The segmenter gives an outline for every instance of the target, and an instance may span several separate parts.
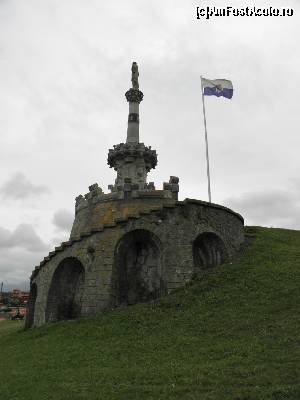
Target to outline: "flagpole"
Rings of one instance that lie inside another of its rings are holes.
[[[206,120],[205,107],[203,89],[202,76],[200,76],[201,80],[202,101],[203,109],[204,126],[205,130],[205,134],[206,150],[207,171],[208,185],[208,193],[209,201],[211,204],[211,194],[210,175],[209,161],[208,144],[207,129]]]

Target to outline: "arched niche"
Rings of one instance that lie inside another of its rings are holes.
[[[60,262],[53,275],[47,299],[46,314],[45,316],[46,322],[51,322],[70,319],[78,318],[81,314],[82,299],[85,275],[84,267],[79,260],[73,257],[69,257]]]
[[[196,238],[193,243],[193,255],[194,267],[198,268],[203,269],[219,265],[225,262],[228,256],[226,248],[223,241],[219,236],[214,233],[210,232],[200,233]]]
[[[30,290],[29,297],[27,305],[28,308],[27,309],[25,325],[25,329],[27,329],[33,326],[34,320],[35,306],[37,295],[37,287],[36,283],[34,283],[30,285]]]
[[[116,247],[115,251],[114,274],[112,289],[115,305],[129,305],[157,298],[165,291],[165,287],[162,274],[161,261],[161,245],[159,240],[152,232],[143,229],[139,229],[127,233],[121,238]]]

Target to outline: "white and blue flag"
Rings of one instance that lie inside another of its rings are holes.
[[[231,99],[233,95],[233,86],[231,81],[230,80],[220,79],[211,80],[203,78],[202,78],[203,95],[210,96],[215,96],[220,97],[222,96],[226,98]]]

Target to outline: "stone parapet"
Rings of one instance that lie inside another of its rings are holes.
[[[179,178],[174,176],[170,176],[169,182],[163,184],[163,189],[172,193],[172,198],[175,198],[173,199],[178,200],[179,184]]]
[[[174,200],[170,191],[158,190],[153,190],[135,191],[129,192],[117,192],[112,194],[121,196],[118,198],[111,199],[109,194],[105,195],[97,202],[93,202],[92,199],[88,200],[83,200],[85,204],[80,203],[80,208],[76,208],[75,217],[72,228],[70,238],[73,238],[81,235],[81,233],[105,224],[113,222],[117,220],[126,218],[130,215],[139,215],[140,212],[148,211],[157,207],[161,207],[165,204],[174,204]]]
[[[116,202],[133,199],[135,200],[140,199],[154,199],[167,200],[173,199],[178,200],[174,196],[172,189],[156,190],[153,181],[145,185],[144,189],[140,189],[137,184],[131,184],[129,177],[123,185],[117,186],[113,185],[109,185],[110,193],[104,193],[97,183],[89,187],[90,191],[84,195],[80,195],[75,198],[75,216],[83,210],[90,210],[94,206],[101,203],[111,203],[112,205]]]

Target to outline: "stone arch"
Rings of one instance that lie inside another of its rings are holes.
[[[204,232],[197,236],[193,243],[193,259],[195,268],[207,268],[219,265],[225,262],[228,257],[228,254],[225,245],[223,241],[217,234],[210,232]]]
[[[157,298],[165,292],[165,285],[163,277],[161,261],[161,243],[157,236],[150,231],[143,229],[138,229],[126,233],[119,241],[115,249],[114,272],[112,286],[113,305],[129,305]]]
[[[33,326],[34,322],[35,305],[37,296],[37,287],[36,283],[32,283],[30,286],[30,290],[27,309],[26,319],[25,324],[25,328],[27,329]]]
[[[48,295],[46,309],[46,314],[45,316],[46,322],[50,322],[78,318],[81,314],[82,300],[85,276],[84,267],[78,259],[73,257],[68,257],[60,262],[53,275]]]

